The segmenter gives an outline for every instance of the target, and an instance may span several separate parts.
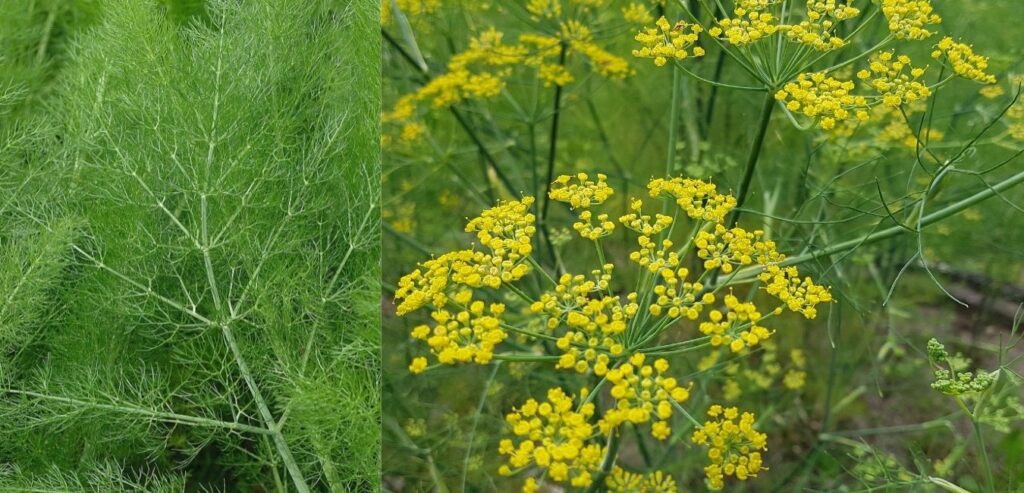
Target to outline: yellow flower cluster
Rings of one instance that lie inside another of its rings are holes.
[[[574,209],[581,210],[578,221],[574,223],[573,228],[584,238],[595,240],[613,233],[615,226],[607,214],[600,214],[596,217],[598,224],[596,225],[592,222],[594,218],[589,208],[602,203],[614,193],[612,188],[606,184],[606,174],[597,174],[597,181],[592,181],[586,173],[579,173],[574,178],[563,174],[553,182],[549,197],[553,200],[569,204]]]
[[[521,262],[531,252],[531,237],[535,232],[535,216],[528,211],[534,199],[527,197],[519,201],[509,201],[487,210],[467,224],[466,232],[476,232],[480,242],[491,250],[491,254],[472,250],[460,250],[447,253],[423,263],[415,270],[400,279],[395,295],[398,305],[395,312],[401,316],[429,305],[435,307],[431,314],[435,324],[434,328],[424,325],[414,328],[411,334],[414,339],[425,340],[442,365],[470,362],[485,364],[491,360],[495,346],[503,341],[507,336],[501,325],[500,317],[504,311],[504,304],[491,304],[485,313],[483,301],[472,301],[472,288],[494,288],[520,279],[529,272],[528,264]],[[426,369],[427,361],[419,356],[410,365],[410,372],[419,373]],[[447,308],[449,304],[454,304],[456,310],[453,314]]]
[[[730,294],[724,297],[725,314],[718,310],[711,310],[708,314],[709,321],[701,323],[699,329],[703,334],[711,336],[710,343],[713,347],[728,346],[732,352],[740,352],[745,348],[754,346],[770,337],[772,333],[766,328],[758,325],[762,317],[755,304],[740,302],[738,298]]]
[[[811,47],[819,51],[828,51],[843,47],[846,43],[845,39],[833,35],[832,31],[838,23],[855,17],[860,14],[860,10],[837,0],[807,0],[807,19],[797,24],[780,26],[780,30],[784,32],[789,40]]]
[[[545,63],[538,66],[538,78],[543,82],[545,87],[558,86],[564,86],[570,83],[574,80],[573,76],[565,66],[556,64]]]
[[[863,96],[852,95],[855,85],[852,81],[843,81],[830,77],[822,72],[799,74],[796,81],[788,83],[775,94],[776,99],[783,102],[790,111],[799,112],[808,117],[818,119],[818,125],[825,130],[833,130],[838,122],[843,121],[854,116],[861,121],[868,120],[867,101]]]
[[[610,435],[616,427],[624,423],[642,424],[654,421],[651,426],[651,435],[658,440],[666,440],[671,434],[671,428],[668,421],[673,415],[673,401],[679,405],[689,399],[689,390],[679,385],[675,378],[666,375],[669,369],[669,362],[664,359],[658,359],[652,364],[645,364],[646,356],[641,353],[636,353],[625,363],[607,373],[606,377],[613,386],[610,392],[616,403],[615,407],[607,411],[599,424],[603,433]]]
[[[917,129],[911,127],[909,123],[900,115],[897,117],[890,118],[887,124],[878,131],[874,138],[877,142],[882,144],[889,143],[896,143],[904,148],[914,150],[918,145]],[[927,135],[920,135],[922,140],[928,142],[935,142],[940,140],[946,135],[943,131],[933,128],[925,130]]]
[[[562,12],[561,2],[558,0],[529,0],[526,6],[527,11],[529,12],[534,19],[543,18],[551,19],[561,16]]]
[[[760,280],[765,283],[765,290],[783,302],[790,310],[801,314],[808,319],[814,319],[817,314],[816,305],[833,301],[831,294],[826,287],[815,284],[810,277],[801,278],[799,272],[795,266],[781,267],[777,265],[768,265],[759,276]]]
[[[470,302],[468,308],[453,314],[445,310],[434,311],[431,315],[435,322],[433,329],[426,325],[419,325],[410,332],[413,338],[426,341],[431,350],[442,364],[450,364],[474,362],[480,364],[487,364],[492,360],[494,348],[508,336],[501,327],[500,317],[505,310],[505,305],[497,303],[485,307],[484,302],[478,300]],[[417,368],[421,371],[426,365],[426,360],[414,361],[410,368]],[[467,299],[471,292],[467,290],[462,292]]]
[[[626,59],[613,54],[594,43],[589,41],[573,41],[570,45],[574,50],[584,56],[589,62],[592,68],[605,77],[613,79],[623,79],[635,73]]]
[[[536,231],[535,216],[528,211],[535,200],[531,197],[524,197],[523,199],[503,202],[497,206],[483,211],[480,216],[469,221],[465,229],[466,232],[476,232],[477,237],[483,245],[489,248],[497,259],[515,264],[531,253],[532,249],[532,238]]]
[[[906,55],[896,55],[890,51],[878,53],[870,62],[869,69],[865,69],[858,72],[857,76],[881,94],[883,105],[892,108],[897,108],[906,103],[911,103],[928,98],[931,94],[931,89],[917,80],[924,74],[924,69],[912,67],[910,58]]]
[[[635,35],[635,40],[641,43],[642,47],[632,51],[633,56],[641,58],[653,58],[656,66],[664,66],[669,59],[682,60],[691,56],[700,57],[704,55],[705,51],[702,47],[694,45],[703,29],[700,25],[679,21],[672,27],[665,17],[661,17],[656,23],[656,28],[645,28]]]
[[[704,261],[703,265],[706,270],[720,268],[722,272],[728,274],[732,272],[735,266],[745,266],[754,262],[755,249],[764,250],[764,245],[758,246],[759,239],[764,233],[760,231],[750,232],[738,227],[730,229],[721,224],[716,224],[714,232],[702,231],[698,232],[694,243],[697,248],[697,256]]]
[[[550,330],[556,330],[570,311],[586,303],[592,293],[607,290],[612,276],[613,264],[606,264],[599,270],[592,271],[593,280],[589,279],[582,275],[563,274],[553,292],[546,292],[529,307],[532,314],[547,314],[546,328]]]
[[[449,287],[458,284],[474,288],[483,287],[498,288],[502,281],[502,272],[493,272],[488,268],[492,266],[490,257],[482,252],[470,250],[460,250],[447,253],[422,263],[420,267],[400,279],[394,298],[399,301],[396,313],[401,316],[429,305],[436,307],[445,307],[449,300]],[[510,281],[514,276],[512,272],[508,272]]]
[[[578,173],[575,177],[563,175],[556,178],[552,185],[549,197],[553,200],[569,204],[574,209],[585,209],[602,203],[614,194],[614,190],[606,182],[607,176],[603,174],[598,174],[596,183],[585,173]]]
[[[563,86],[574,81],[575,77],[560,60],[561,50],[565,47],[567,56],[578,54],[588,61],[593,70],[605,77],[623,79],[633,72],[625,59],[611,53],[594,43],[590,29],[577,20],[560,21],[558,32],[550,35],[528,33],[520,36],[517,44],[505,44],[503,33],[492,27],[470,40],[469,47],[451,58],[444,73],[434,77],[417,91],[399,98],[392,110],[382,113],[382,123],[399,125],[398,137],[403,141],[416,141],[424,132],[426,127],[415,121],[417,106],[427,102],[434,109],[445,108],[466,100],[493,98],[500,95],[515,67],[534,67],[537,71],[537,77],[547,85]],[[527,8],[538,17],[560,17],[561,3],[557,0],[532,0]],[[597,7],[600,2],[580,0],[572,3],[587,8]],[[382,141],[391,142],[391,135],[387,135]]]
[[[688,269],[679,267],[678,257],[673,254],[668,260],[666,266],[657,270],[658,282],[652,290],[656,297],[652,302],[649,308],[649,312],[656,317],[665,316],[674,319],[681,317],[685,317],[690,320],[697,320],[704,306],[714,303],[716,297],[711,293],[704,293],[701,297],[699,302],[697,296],[704,290],[704,285],[700,281],[692,282],[685,281],[688,275]]]
[[[504,87],[504,79],[509,74],[508,70],[500,70],[496,72],[474,72],[472,65],[477,64],[492,68],[510,66],[519,62],[526,54],[526,50],[523,46],[503,44],[504,34],[492,27],[470,41],[470,48],[453,56],[449,62],[447,73],[436,77],[415,93],[415,97],[420,101],[429,100],[434,108],[446,107],[465,99],[483,99],[497,96]]]
[[[707,457],[711,463],[704,468],[709,488],[716,491],[724,488],[725,477],[732,476],[741,481],[754,477],[763,469],[761,451],[767,450],[767,435],[759,432],[754,428],[755,416],[747,411],[740,414],[736,407],[724,408],[719,405],[712,405],[707,412],[709,418],[692,436],[693,443],[708,447]]]
[[[527,55],[527,48],[517,45],[507,45],[503,43],[504,34],[494,28],[490,28],[471,40],[468,49],[452,57],[448,64],[446,72],[434,78],[418,90],[399,99],[391,111],[382,113],[382,123],[402,125],[400,139],[407,141],[415,141],[423,132],[422,124],[414,121],[417,105],[422,102],[429,102],[433,108],[447,107],[467,99],[485,99],[497,96],[505,86],[505,79],[510,73],[510,66],[517,63]]]
[[[592,369],[597,376],[606,375],[612,357],[620,356],[626,350],[617,338],[626,330],[628,321],[637,311],[636,303],[632,300],[624,307],[616,296],[590,297],[595,292],[607,290],[613,264],[606,264],[603,273],[595,271],[594,275],[601,274],[598,281],[589,280],[580,275],[563,274],[553,293],[544,293],[541,298],[530,306],[530,313],[547,315],[546,326],[553,331],[564,325],[567,331],[556,340],[556,345],[563,353],[555,367],[562,369],[572,369],[583,374]]]
[[[914,150],[917,146],[918,129],[908,123],[908,117],[926,109],[925,100],[919,99],[913,103],[894,108],[881,104],[874,105],[869,111],[869,123],[865,124],[855,121],[840,122],[835,129],[822,136],[840,145],[851,155],[864,156],[878,149],[887,149]],[[927,142],[937,142],[944,137],[945,133],[936,128],[926,129],[922,128],[920,138]]]
[[[890,32],[898,39],[904,39],[921,40],[929,37],[933,34],[927,27],[941,23],[941,17],[933,12],[933,8],[930,0],[882,0],[882,11],[887,21]]]
[[[972,80],[988,84],[994,84],[996,80],[995,76],[987,73],[988,63],[988,57],[975,54],[971,46],[966,44],[957,42],[947,36],[938,43],[932,53],[933,59],[945,58],[946,62],[957,75]]]
[[[806,379],[806,372],[804,371],[806,364],[806,359],[801,349],[795,348],[790,350],[790,360],[795,367],[790,369],[786,373],[783,379],[783,383],[785,387],[791,390],[798,390],[804,387]]]
[[[717,38],[721,38],[734,45],[741,46],[751,44],[776,33],[780,28],[774,15],[767,10],[778,0],[737,0],[734,9],[734,17],[717,20],[717,25],[708,30],[709,34]]]
[[[596,240],[602,237],[611,235],[614,231],[615,225],[610,219],[608,214],[599,214],[597,217],[597,224],[592,223],[593,217],[591,211],[585,210],[580,213],[580,220],[574,223],[573,227],[581,237],[591,240]]]
[[[716,222],[721,222],[724,218],[736,205],[736,199],[730,195],[717,193],[717,186],[700,180],[676,177],[667,180],[659,178],[650,181],[648,185],[650,197],[670,196],[675,199],[677,204],[690,218]]]
[[[645,474],[631,473],[616,465],[605,481],[609,492],[616,493],[678,493],[678,487],[673,477],[660,471],[655,471]]]
[[[548,477],[557,482],[568,482],[575,487],[587,487],[593,483],[593,474],[599,470],[604,453],[604,447],[592,441],[594,433],[593,426],[589,421],[596,411],[593,403],[582,404],[576,411],[573,397],[568,395],[561,388],[553,388],[548,391],[546,402],[540,403],[530,398],[523,406],[505,417],[513,435],[519,440],[518,445],[511,439],[502,439],[499,445],[499,453],[508,457],[508,464],[500,466],[499,474],[508,475],[532,465],[545,470]],[[522,491],[528,492],[537,485],[528,483]]]
[[[622,9],[623,19],[628,23],[636,25],[645,25],[651,23],[654,19],[648,7],[642,3],[638,2],[632,2]]]
[[[692,321],[697,319],[705,304],[714,303],[714,294],[705,292],[698,302],[698,295],[705,287],[699,282],[686,282],[689,273],[688,269],[680,266],[682,262],[678,252],[672,250],[673,242],[666,238],[659,243],[652,240],[651,236],[662,232],[672,224],[672,218],[658,213],[653,223],[649,215],[642,214],[642,201],[633,199],[630,206],[633,213],[621,216],[620,221],[628,228],[638,233],[638,249],[630,252],[630,260],[656,275],[656,282],[652,289],[654,296],[648,309],[651,314],[657,317],[666,315],[672,319],[684,316]],[[636,292],[629,295],[636,298]]]
[[[642,214],[642,201],[638,199],[631,199],[630,204],[630,209],[632,212],[620,217],[620,222],[629,229],[634,231],[643,236],[649,237],[662,232],[672,224],[672,218],[661,214],[655,214],[655,222],[651,222],[652,216]]]
[[[607,263],[585,275],[564,274],[535,296],[512,285],[531,272],[532,239],[536,232],[532,197],[501,202],[467,222],[466,232],[475,234],[481,248],[452,251],[425,262],[399,281],[395,297],[399,316],[430,305],[431,320],[412,329],[411,338],[425,342],[439,366],[466,363],[486,364],[500,358],[542,362],[557,359],[555,367],[606,379],[613,405],[599,415],[589,388],[582,389],[578,399],[558,387],[549,390],[545,401],[530,399],[506,416],[510,436],[500,441],[499,452],[506,460],[499,470],[503,476],[533,471],[521,487],[523,492],[538,492],[544,480],[579,488],[594,486],[605,463],[605,445],[627,423],[644,426],[656,440],[669,440],[679,406],[690,398],[690,388],[671,375],[669,361],[654,355],[675,353],[679,345],[654,342],[678,320],[689,318],[708,339],[714,355],[700,360],[701,370],[717,363],[721,354],[761,345],[768,349],[758,358],[765,366],[748,377],[760,385],[779,384],[791,389],[804,386],[803,355],[795,352],[789,373],[777,360],[770,330],[760,325],[766,318],[782,313],[784,306],[813,319],[818,304],[832,301],[828,289],[800,276],[796,267],[779,267],[785,258],[762,233],[722,225],[736,201],[732,196],[719,193],[713,184],[684,178],[652,179],[647,185],[650,196],[675,203],[694,226],[682,249],[669,238],[675,220],[667,215],[643,215],[643,200],[630,199],[630,212],[619,219],[624,226],[638,233],[637,247],[629,257],[642,267],[638,291],[616,294],[612,286],[614,264]],[[729,475],[742,480],[756,476],[762,468],[760,453],[767,438],[753,429],[753,415],[713,405],[707,421],[691,436],[695,443],[707,446],[710,464],[704,469],[709,485],[720,489]],[[732,273],[743,266],[756,271],[765,291],[783,302],[766,317],[754,302],[744,302],[730,292],[714,310],[718,297],[703,284],[710,272]],[[615,194],[603,175],[560,176],[553,184],[549,197],[589,214]],[[601,484],[611,491],[677,491],[673,477],[664,474],[635,475],[619,469]],[[738,362],[728,362],[725,399],[738,397]],[[528,352],[513,355],[496,353],[512,332]],[[408,366],[411,373],[421,373],[433,367],[428,355],[415,357]],[[682,262],[692,253],[705,267],[695,280]],[[507,289],[495,298],[510,304],[484,302],[486,290]],[[553,341],[556,351],[539,341]]]
[[[987,99],[995,99],[1005,94],[1005,90],[1003,86],[999,85],[987,85],[978,90],[980,94]]]

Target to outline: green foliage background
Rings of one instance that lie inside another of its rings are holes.
[[[192,0],[81,2],[19,0],[0,3],[0,288],[0,491],[376,491],[379,463],[379,126],[379,50],[377,2]]]

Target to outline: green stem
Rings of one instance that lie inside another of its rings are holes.
[[[606,477],[611,471],[617,459],[620,437],[618,431],[613,431],[609,437],[605,456],[602,462],[601,468],[590,487],[585,491],[588,493],[595,493],[603,490],[602,486]]]
[[[971,414],[971,419],[975,436],[985,470],[986,477],[987,491],[995,493],[995,488],[992,468],[985,445],[981,427],[979,421]]]
[[[554,166],[557,153],[557,145],[563,87],[556,84],[554,94],[552,124],[549,139],[548,161],[545,177],[546,175],[545,191],[543,199],[544,203],[541,216],[542,224],[546,221],[551,201],[549,195],[554,172]],[[563,43],[560,53],[559,64],[564,65],[566,54],[566,48]]]
[[[681,85],[681,77],[679,72],[680,68],[677,64],[673,64],[672,75],[671,97],[668,136],[668,141],[665,168],[665,178],[672,177],[676,156],[676,146],[680,99]]]
[[[949,205],[939,210],[926,215],[919,221],[919,230],[923,228],[969,208],[1002,192],[1024,182],[1024,170],[993,186],[989,186],[984,190]],[[897,225],[856,238],[831,245],[822,249],[789,258],[779,264],[781,267],[793,265],[816,259],[895,237],[908,232],[905,227]],[[760,271],[761,267],[742,269],[734,280],[738,282],[755,278]]]
[[[226,342],[235,360],[239,370],[248,387],[263,421],[265,425],[270,432],[275,445],[282,459],[297,490],[301,493],[311,493],[310,487],[306,484],[304,476],[299,468],[281,431],[276,425],[276,421],[269,409],[243,356],[231,329],[228,324],[219,324]]]
[[[6,393],[62,403],[78,407],[87,407],[143,416],[158,421],[193,426],[222,428],[234,431],[241,431],[264,435],[271,434],[270,430],[235,422],[231,422],[201,417],[168,412],[163,412],[123,403],[103,403],[73,398],[49,395],[36,392],[13,389],[6,389]]]
[[[47,51],[52,35],[53,29],[57,15],[58,6],[52,6],[46,19],[42,35],[36,51],[36,56],[35,61],[37,65],[41,65],[45,62]]]
[[[776,105],[775,97],[773,91],[769,90],[763,105],[759,121],[759,126],[746,165],[744,173],[737,192],[737,199],[736,208],[733,210],[727,226],[730,229],[734,227],[738,221],[741,211],[740,209],[745,203],[756,165],[759,160],[763,145],[766,136],[772,113]]]
[[[551,200],[549,196],[554,176],[554,168],[557,151],[557,146],[563,86],[555,84],[552,122],[549,143],[548,160],[546,174],[545,190],[540,220],[540,225],[548,252],[551,257],[552,263],[558,272],[558,262],[547,221]],[[567,54],[567,47],[563,42],[560,48],[559,65],[564,66]]]
[[[530,353],[500,353],[493,355],[493,359],[497,361],[524,362],[545,362],[556,361],[560,358],[557,356],[552,356],[538,355]]]

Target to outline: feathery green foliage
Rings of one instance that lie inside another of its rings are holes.
[[[42,102],[34,110],[0,113],[0,185],[6,192],[0,202],[0,380],[0,489],[55,491],[376,491],[379,459],[379,308],[378,181],[379,41],[374,39],[378,10],[372,1],[148,2],[104,1],[93,25],[76,33],[52,94],[36,91],[45,76],[9,73],[0,84],[0,108],[10,108],[31,94]],[[5,2],[4,10],[26,9],[25,2]],[[32,66],[5,55],[4,64]]]

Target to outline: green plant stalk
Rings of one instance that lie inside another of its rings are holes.
[[[31,391],[12,389],[6,389],[6,393],[63,403],[75,406],[94,408],[144,416],[163,422],[195,426],[213,427],[264,435],[273,433],[266,429],[235,422],[231,422],[176,413],[155,411],[150,409],[124,404],[113,404],[94,402],[81,399],[49,395]]]
[[[228,324],[219,324],[226,342],[230,349],[242,376],[248,387],[266,427],[271,433],[275,445],[290,475],[297,490],[301,493],[311,493],[310,487],[306,483],[303,475],[296,462],[284,437],[266,403],[252,375]]]
[[[683,121],[686,134],[686,140],[689,147],[689,158],[691,163],[700,163],[702,152],[700,145],[701,140],[699,124],[698,125],[697,116],[699,112],[696,101],[696,90],[694,86],[684,79],[682,90],[682,98],[687,110],[683,115]]]
[[[673,64],[670,109],[668,133],[668,139],[665,168],[665,177],[671,177],[675,163],[676,155],[676,145],[679,115],[680,95],[682,82],[678,64]],[[669,204],[666,200],[665,205],[665,210],[667,210]]]
[[[759,119],[758,128],[746,165],[743,176],[736,194],[737,201],[736,208],[733,210],[727,226],[730,229],[734,227],[738,221],[741,212],[741,208],[744,204],[749,193],[749,189],[754,173],[755,169],[760,157],[772,113],[776,104],[774,92],[770,89],[766,95]]]
[[[919,222],[921,229],[963,211],[1000,193],[1024,182],[1024,170],[993,186],[951,204],[941,209],[926,215]],[[895,237],[908,232],[905,227],[897,225],[852,239],[834,244],[816,251],[788,258],[778,265],[783,266],[794,265],[834,254]],[[756,277],[760,268],[748,268],[739,272],[733,281],[739,282],[749,280]]]
[[[990,460],[988,456],[980,424],[978,420],[971,414],[971,420],[973,427],[975,436],[985,470],[986,478],[987,490],[994,493],[996,491],[992,468]]]
[[[494,365],[490,375],[481,393],[473,420],[473,424],[470,431],[470,438],[463,459],[463,466],[461,482],[462,486],[461,491],[467,491],[466,487],[469,468],[469,464],[473,448],[473,438],[475,437],[477,429],[486,401],[489,391],[501,366],[500,361]]]
[[[585,491],[588,493],[595,493],[602,490],[602,486],[606,477],[611,471],[617,459],[618,452],[620,441],[619,433],[613,432],[610,436],[606,449],[606,453],[602,463],[600,471],[596,474],[593,482],[590,487]]]
[[[548,160],[546,172],[545,190],[543,200],[543,205],[540,220],[541,227],[549,253],[557,271],[558,264],[547,221],[551,201],[550,197],[551,185],[554,176],[554,166],[557,153],[558,130],[560,121],[563,86],[555,84],[551,130],[549,140]],[[559,66],[564,66],[566,58],[566,46],[563,42],[560,47]]]
[[[928,481],[942,488],[947,491],[955,493],[970,493],[969,491],[962,488],[944,479],[936,477],[928,477]]]
[[[35,63],[40,66],[45,62],[48,48],[53,32],[54,25],[56,20],[58,7],[54,6],[50,10],[46,19],[42,35],[36,51]]]

